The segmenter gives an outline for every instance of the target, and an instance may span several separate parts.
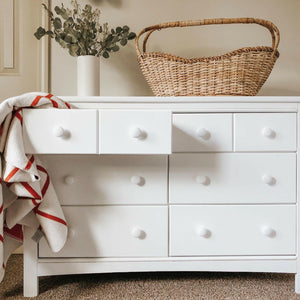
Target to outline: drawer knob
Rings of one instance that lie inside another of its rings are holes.
[[[145,184],[145,180],[142,176],[138,176],[134,175],[135,176],[132,176],[130,180],[132,184],[141,186]]]
[[[60,126],[56,126],[55,128],[54,126],[53,133],[56,137],[64,137],[65,133],[65,132],[64,128]]]
[[[207,176],[199,176],[201,175],[195,177],[197,178],[195,179],[197,183],[204,185],[209,185],[210,183],[210,178]]]
[[[276,134],[276,133],[273,129],[266,127],[262,129],[262,132],[263,136],[264,136],[271,139],[274,138],[275,138]]]
[[[262,181],[266,184],[270,185],[274,185],[276,183],[276,179],[270,175],[266,174],[265,173],[262,177]]]
[[[138,127],[132,127],[130,130],[129,134],[131,138],[139,140],[145,139],[147,135],[145,131],[144,131]]]
[[[67,185],[72,185],[74,182],[74,177],[67,175],[69,176],[65,176],[64,179],[64,183]]]
[[[134,238],[143,239],[146,237],[146,232],[141,229],[137,227],[134,227],[131,232],[131,234]]]
[[[211,236],[211,232],[210,230],[206,228],[201,226],[202,227],[198,227],[196,230],[196,234],[200,236],[205,238],[209,238]]]
[[[273,228],[266,226],[265,225],[262,229],[262,233],[264,236],[272,238],[276,236],[276,232]]]
[[[205,140],[209,140],[211,136],[210,132],[204,128],[198,128],[196,131],[197,136]]]

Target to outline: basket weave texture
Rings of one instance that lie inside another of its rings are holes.
[[[271,22],[266,20],[250,18],[236,18],[234,19],[209,19],[198,21],[191,21],[164,23],[145,28],[138,35],[136,39],[136,48],[138,56],[138,60],[141,70],[153,92],[157,96],[214,96],[218,95],[235,96],[253,96],[257,94],[267,79],[271,72],[276,61],[279,56],[278,47],[280,36],[278,28]],[[179,27],[209,25],[218,24],[232,24],[235,23],[242,23],[246,24],[253,23],[266,27],[270,31],[272,38],[272,47],[263,46],[259,47],[246,47],[218,56],[195,58],[184,58],[170,54],[158,52],[146,52],[146,44],[150,35],[157,30],[173,27]],[[145,32],[148,32],[144,39],[142,53],[139,47],[139,39]]]

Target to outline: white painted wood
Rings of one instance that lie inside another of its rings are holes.
[[[23,110],[23,127],[24,145],[26,153],[76,153],[89,154],[97,153],[97,146],[98,142],[97,131],[97,110],[57,110],[39,109],[35,110],[31,109]]]
[[[137,110],[100,110],[99,126],[100,136],[100,154],[171,154],[171,132],[172,128],[171,123],[171,111],[159,111],[153,110],[149,111]],[[137,134],[138,131],[140,135]]]
[[[118,96],[116,97],[112,96],[90,97],[83,97],[85,98],[74,96],[62,96],[62,98],[69,102],[74,103],[81,103],[85,104],[92,103],[95,105],[103,103],[114,104],[118,104],[118,106],[123,103],[129,104],[130,103],[134,103],[136,106],[142,103],[150,103],[154,104],[161,103],[165,103],[170,106],[174,104],[182,103],[187,105],[187,110],[189,110],[192,103],[202,105],[206,103],[216,103],[219,105],[225,104],[227,105],[233,103],[237,108],[241,105],[246,104],[256,107],[261,103],[279,104],[280,106],[284,106],[290,103],[295,103],[297,108],[297,105],[300,101],[300,96],[254,96],[256,97],[242,96],[229,97],[219,96],[204,96],[200,97],[196,96],[180,97],[165,97],[143,96],[131,97],[133,96]]]
[[[38,276],[89,273],[159,271],[218,271],[299,273],[298,245],[299,241],[297,234],[299,230],[297,196],[296,192],[299,187],[299,176],[296,177],[296,168],[299,164],[298,153],[286,153],[297,150],[295,132],[299,122],[294,122],[294,118],[272,118],[276,115],[294,116],[299,110],[300,97],[188,97],[184,98],[128,97],[100,97],[65,98],[82,109],[100,109],[100,115],[108,113],[104,123],[106,127],[106,140],[113,139],[114,150],[118,145],[123,151],[128,142],[115,138],[123,135],[118,130],[123,129],[132,121],[138,120],[147,121],[147,126],[160,132],[161,139],[166,136],[166,123],[162,126],[152,117],[154,112],[169,114],[169,136],[171,140],[171,114],[184,114],[189,121],[190,115],[250,115],[254,128],[258,123],[267,128],[264,132],[268,137],[279,130],[255,116],[265,114],[281,129],[287,128],[285,139],[280,141],[280,150],[249,150],[245,153],[234,152],[226,153],[191,153],[190,148],[184,153],[169,156],[170,164],[170,174],[167,169],[167,156],[147,155],[128,147],[126,155],[95,155],[69,155],[40,155],[51,176],[62,203],[69,205],[64,207],[70,227],[70,234],[67,246],[59,254],[52,254],[43,241],[42,257],[35,256]],[[137,143],[143,141],[144,128],[134,125],[127,133]],[[61,135],[60,124],[56,124],[55,134]],[[297,275],[295,279],[296,289],[299,293],[299,279]],[[168,199],[168,174],[170,183],[170,194]],[[200,129],[199,134],[205,136],[207,132]],[[116,111],[124,114],[108,115]],[[103,128],[100,123],[96,130]],[[254,139],[253,144],[260,146]],[[160,151],[163,147],[158,142]],[[207,169],[210,173],[202,174]],[[88,154],[82,151],[77,154]],[[247,138],[248,132],[242,138]],[[170,229],[170,241],[168,235]]]
[[[299,219],[300,213],[299,196],[300,184],[300,154],[298,150],[297,153],[297,181],[296,185],[297,197],[297,222],[296,226],[297,234],[297,255],[298,253],[297,260],[297,269],[295,279],[295,292],[299,294],[300,294],[300,261],[299,257],[300,241],[299,235],[300,231],[300,223]],[[300,143],[300,132],[299,128],[300,120],[300,106],[298,103],[297,123],[297,149],[299,149]]]
[[[76,206],[73,207],[69,206],[63,208],[69,228],[74,232],[74,236],[70,236],[64,248],[58,253],[52,253],[44,240],[39,243],[39,257],[143,257],[168,256],[168,243],[167,239],[168,233],[168,208],[156,206],[133,206],[129,207],[123,206],[84,207]],[[144,233],[139,239],[132,235],[132,230],[139,227]]]
[[[170,203],[197,203],[201,204],[224,203],[238,203],[242,204],[251,203],[296,203],[296,154],[292,153],[244,153],[194,154],[191,153],[187,154],[174,154],[169,157],[170,169],[170,183],[169,188],[170,192],[169,199]],[[271,176],[272,180],[271,184],[265,183],[266,177]],[[202,177],[206,177],[204,182]]]
[[[204,261],[237,261],[235,260],[244,261],[284,261],[292,261],[296,264],[297,256],[295,255],[281,255],[263,256],[265,255],[255,256],[248,255],[246,256],[228,256],[194,256],[162,257],[112,257],[98,258],[100,257],[86,258],[70,258],[63,260],[69,263],[107,262],[152,262],[185,261],[197,261],[195,260]],[[61,258],[38,258],[38,263],[55,263],[63,261]]]
[[[75,107],[85,109],[85,108],[96,109],[121,109],[160,110],[170,110],[174,113],[216,113],[249,112],[263,113],[264,112],[297,112],[297,104],[292,102],[285,102],[279,103],[278,101],[273,103],[260,101],[251,103],[247,102],[227,103],[223,102],[208,102],[201,98],[198,101],[188,102],[182,100],[171,102],[171,97],[163,103],[160,99],[160,97],[155,98],[153,97],[143,98],[141,102],[131,101],[127,98],[119,98],[113,99],[110,103],[109,98],[101,97],[94,97],[94,103],[92,100],[84,102],[83,103],[82,98],[72,102],[72,98],[70,98],[71,102]],[[62,98],[68,100],[70,97]],[[99,102],[95,102],[97,98]]]
[[[235,151],[296,151],[296,113],[258,113],[254,114],[246,113],[244,114],[234,114],[234,120],[235,126],[234,130],[235,134],[234,139],[235,146],[234,147]]]
[[[23,234],[24,240],[23,244],[24,252],[24,269],[23,273],[24,291],[24,297],[33,297],[37,296],[39,291],[38,280],[38,276],[37,272],[38,272],[37,249],[37,243],[31,239],[34,233],[31,228],[25,226],[23,229]]]
[[[295,273],[296,267],[295,258],[291,260],[287,258],[277,259],[273,259],[272,256],[261,260],[259,256],[252,259],[241,257],[237,257],[230,259],[210,257],[194,258],[190,260],[187,258],[181,260],[177,257],[166,258],[162,261],[147,261],[146,258],[140,261],[132,261],[128,258],[123,261],[100,262],[96,259],[84,259],[73,262],[72,259],[61,259],[44,262],[44,259],[39,262],[38,268],[39,276],[78,274],[101,273],[124,272],[149,272],[166,271],[170,272],[183,271],[194,271],[203,272],[207,271],[222,272],[261,272],[284,273]]]
[[[213,206],[172,206],[170,208],[170,255],[174,256],[229,255],[296,255],[296,206],[292,205],[286,205],[270,206],[264,205],[256,206],[252,205],[230,206],[223,205]],[[207,228],[211,233],[207,237],[199,236],[197,230],[199,226]],[[277,233],[271,237],[263,235],[262,229],[267,226],[271,228]]]
[[[168,170],[167,161],[167,156],[121,155],[74,155],[66,157],[65,155],[41,155],[40,158],[50,175],[59,199],[63,205],[75,205],[122,204],[167,204],[168,190],[167,174]],[[138,176],[139,181],[135,182],[133,176]]]
[[[300,277],[298,272],[295,276],[295,292],[298,294],[300,294]]]
[[[207,152],[232,151],[232,114],[173,114],[173,143],[172,152]]]

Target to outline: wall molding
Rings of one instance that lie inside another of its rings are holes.
[[[15,33],[14,35],[15,19],[15,15],[14,17],[15,9],[15,1],[7,0],[3,0],[4,6],[4,11],[7,11],[6,12],[3,16],[4,24],[4,28],[3,37],[4,41],[3,46],[4,44],[3,59],[3,65],[4,69],[13,69],[14,67],[14,41]]]
[[[50,90],[50,39],[47,35],[40,40],[39,46],[40,60],[40,65],[41,67],[39,71],[40,73],[40,91],[45,92],[49,92]],[[40,0],[41,12],[40,25],[44,28],[49,29],[49,22],[47,13],[44,9],[41,4],[44,3],[49,7],[50,7],[51,1],[49,0]]]
[[[19,5],[18,0],[4,0],[1,4],[1,8],[2,12],[1,17],[1,25],[0,29],[1,45],[2,45],[0,53],[0,76],[13,76],[19,74],[19,27],[20,25],[18,16],[19,12]]]

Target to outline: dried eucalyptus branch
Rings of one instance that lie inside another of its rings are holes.
[[[100,9],[93,9],[91,5],[85,5],[83,9],[79,4],[77,0],[71,0],[72,9],[64,7],[63,3],[59,6],[54,6],[54,13],[44,4],[42,4],[48,15],[51,26],[51,30],[46,31],[46,29],[39,27],[34,35],[39,41],[43,36],[47,35],[51,38],[54,38],[62,48],[66,48],[72,56],[92,55],[97,57],[102,56],[105,58],[109,58],[111,52],[117,52],[120,48],[118,44],[125,46],[129,40],[135,39],[136,35],[134,32],[130,32],[130,28],[126,25],[122,27],[119,26],[110,30],[107,23],[101,24],[100,21]]]

